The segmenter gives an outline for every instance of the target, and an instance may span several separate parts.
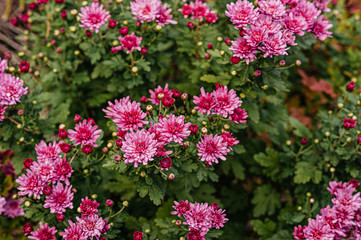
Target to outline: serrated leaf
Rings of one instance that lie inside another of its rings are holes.
[[[312,135],[309,129],[296,119],[297,118],[290,117],[289,120],[290,123],[293,128],[293,133],[298,136],[301,137],[305,137],[309,139],[312,138]]]
[[[280,194],[274,190],[270,184],[265,184],[267,185],[258,186],[254,192],[254,196],[251,202],[255,205],[253,212],[254,217],[258,217],[263,215],[266,214],[270,215],[274,214],[277,209],[281,206],[280,198]]]

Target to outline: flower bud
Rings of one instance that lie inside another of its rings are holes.
[[[188,98],[188,94],[187,93],[183,93],[181,96],[181,97],[183,100],[187,100]]]
[[[83,172],[84,174],[88,174],[89,172],[89,170],[88,169],[84,169]]]
[[[169,180],[173,180],[175,177],[176,176],[172,173],[170,173],[169,175],[168,173],[168,178]]]
[[[58,221],[58,222],[62,222],[65,218],[66,217],[62,214],[58,213],[56,216],[56,217]]]
[[[297,209],[298,211],[302,211],[302,206],[298,206]]]
[[[330,136],[330,132],[328,131],[326,131],[325,134],[326,137],[329,137]]]
[[[146,108],[146,112],[147,111],[149,112],[153,110],[153,106],[152,105],[148,105]]]
[[[316,199],[312,198],[309,200],[311,204],[314,204],[315,200]]]
[[[295,63],[295,65],[299,67],[300,65],[301,67],[302,62],[300,60],[296,60]]]
[[[280,60],[279,65],[283,67],[283,66],[287,65],[286,64],[285,60]]]
[[[217,39],[218,42],[222,42],[223,40],[224,39],[220,36],[218,36]]]
[[[201,133],[203,134],[207,134],[208,131],[206,127],[202,127],[204,128],[201,128]]]
[[[346,140],[346,142],[350,143],[352,140],[352,138],[351,137],[347,137]]]
[[[93,194],[92,196],[91,194],[91,198],[96,199],[97,198],[97,194]]]
[[[331,167],[330,170],[331,173],[334,173],[335,172],[335,168],[333,167]]]
[[[129,204],[129,202],[127,201],[123,201],[122,205],[125,207],[127,207]]]
[[[211,43],[210,42],[207,46],[208,49],[213,49],[213,44]]]
[[[122,161],[120,160],[122,159],[121,155],[115,155],[114,159],[115,161],[116,162]]]
[[[314,141],[315,144],[318,144],[319,142],[318,138],[317,140],[316,138]]]
[[[137,73],[138,71],[138,69],[135,65],[134,68],[133,66],[131,70],[132,72],[133,73]]]
[[[30,201],[25,201],[24,203],[25,207],[30,207],[31,204]]]
[[[107,207],[111,207],[115,204],[114,203],[111,199],[107,199],[106,204]]]
[[[254,72],[254,76],[259,77],[261,75],[261,71],[260,70],[257,70]]]
[[[286,145],[290,146],[292,143],[290,140],[287,140],[286,143]]]

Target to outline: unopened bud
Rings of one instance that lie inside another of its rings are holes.
[[[153,110],[153,106],[152,105],[148,105],[146,108],[146,112],[147,111],[149,112]]]
[[[230,125],[228,124],[224,124],[224,129],[226,130],[230,129]]]
[[[201,132],[202,134],[206,134],[208,132],[207,128],[203,127],[202,129],[201,127]]]
[[[315,144],[318,144],[319,142],[318,138],[317,140],[316,138],[314,141]]]
[[[330,136],[330,132],[328,131],[326,131],[325,134],[326,137],[329,137]]]
[[[123,201],[122,205],[125,207],[127,207],[129,204],[129,202],[127,201]]]
[[[339,109],[343,108],[344,104],[343,106],[343,103],[339,103],[337,106],[339,107],[337,108],[341,108]]]
[[[290,146],[292,143],[290,140],[287,140],[286,143],[286,145]]]
[[[333,167],[331,167],[330,170],[331,173],[334,173],[335,172],[335,168]]]
[[[231,74],[232,76],[236,76],[237,74],[237,72],[236,71],[232,71]]]

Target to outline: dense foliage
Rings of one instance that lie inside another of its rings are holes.
[[[28,3],[28,10],[11,23],[23,28],[24,51],[17,54],[23,61],[18,65],[12,64],[10,53],[0,57],[0,128],[1,170],[0,213],[1,239],[26,238],[33,239],[69,239],[77,233],[80,239],[237,239],[317,239],[311,232],[317,228],[297,226],[328,226],[324,236],[358,237],[358,228],[353,228],[359,201],[347,217],[353,221],[338,229],[319,220],[331,198],[326,189],[332,181],[352,182],[348,184],[337,183],[344,189],[358,188],[361,133],[359,122],[361,101],[359,92],[361,48],[360,43],[361,30],[359,13],[351,13],[345,1],[295,1],[291,0],[249,1],[179,1],[175,0],[97,1],[36,0]],[[335,210],[340,204],[333,200]]]

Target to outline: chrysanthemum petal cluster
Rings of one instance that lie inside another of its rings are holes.
[[[215,11],[211,11],[207,4],[201,0],[195,0],[194,2],[192,1],[188,4],[189,3],[184,4],[182,8],[177,11],[179,11],[183,14],[184,18],[192,17],[191,18],[192,20],[199,19],[199,21],[203,21],[204,18],[208,23],[215,23],[218,19],[218,17]]]
[[[0,104],[3,105],[14,105],[20,102],[20,98],[24,95],[28,93],[28,88],[23,87],[24,83],[22,80],[9,74],[5,73],[0,73]]]
[[[143,23],[144,22],[150,22],[154,20],[161,26],[163,26],[169,24],[177,24],[177,21],[173,20],[172,21],[173,15],[171,15],[172,10],[170,7],[168,10],[168,5],[166,4],[162,4],[160,0],[136,0],[130,3],[130,7],[131,13],[135,16],[134,18],[135,20],[139,20]]]
[[[91,31],[95,31],[97,34],[99,31],[100,27],[106,24],[106,23],[110,18],[111,17],[108,11],[104,10],[104,6],[98,3],[100,2],[97,1],[93,1],[93,3],[89,6],[82,7],[79,14],[81,23],[80,27],[82,27]]]
[[[75,129],[75,131],[71,129],[68,130],[70,140],[75,142],[74,144],[75,146],[81,144],[81,146],[87,145],[91,145],[91,146],[95,147],[99,146],[96,143],[97,139],[99,138],[102,131],[100,128],[99,130],[97,125],[93,124],[93,121],[88,120],[84,118],[83,122],[76,124]]]
[[[313,33],[316,39],[324,40],[333,34],[327,30],[333,26],[321,13],[321,11],[327,11],[326,5],[330,1],[315,1],[299,0],[294,6],[292,1],[272,0],[263,0],[257,1],[257,6],[253,3],[247,0],[238,0],[236,3],[232,2],[228,4],[226,14],[234,25],[236,29],[240,29],[244,32],[244,36],[233,41],[230,49],[234,52],[233,56],[244,60],[248,64],[257,59],[257,53],[262,53],[264,58],[282,55],[288,55],[287,51],[290,46],[296,45],[295,40],[295,35],[303,36],[306,33]]]

